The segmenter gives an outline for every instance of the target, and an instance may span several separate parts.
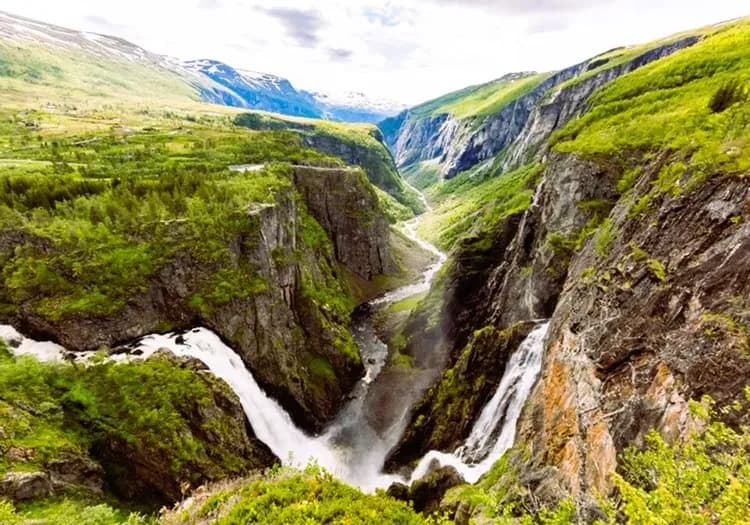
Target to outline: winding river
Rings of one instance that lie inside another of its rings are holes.
[[[387,454],[397,443],[404,430],[412,400],[410,396],[398,396],[387,381],[381,384],[389,353],[387,346],[376,335],[372,322],[373,312],[399,301],[428,291],[436,274],[446,261],[446,255],[415,233],[423,217],[417,217],[402,225],[405,235],[434,256],[434,261],[423,273],[418,282],[389,292],[372,301],[353,318],[352,328],[367,372],[355,387],[347,404],[322,435],[310,436],[297,427],[283,407],[261,389],[238,355],[215,334],[204,328],[196,328],[184,334],[156,334],[147,336],[130,346],[139,353],[138,358],[147,358],[159,349],[167,349],[176,355],[200,359],[217,377],[224,380],[237,394],[254,432],[285,465],[304,466],[313,460],[340,479],[367,491],[384,488],[396,481],[405,482],[410,480],[381,471]],[[435,451],[424,456],[411,479],[424,475],[435,463],[455,466],[468,482],[475,482],[513,442],[517,420],[523,405],[539,374],[546,325],[539,325],[512,356],[496,393],[484,409],[464,446],[451,453]],[[24,337],[9,326],[0,326],[0,338],[6,339],[17,354],[32,354],[43,360],[58,360],[64,357],[65,349],[53,343],[36,342]],[[374,393],[380,387],[380,396],[395,398],[389,404],[388,424],[377,429],[369,415],[375,408]],[[411,388],[407,374],[400,380],[402,388]],[[132,355],[113,355],[112,360],[133,359]]]

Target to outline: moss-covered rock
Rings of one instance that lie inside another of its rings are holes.
[[[99,363],[84,367],[67,364],[42,364],[29,357],[19,358],[7,357],[0,359],[0,448],[3,452],[0,474],[4,495],[13,499],[37,499],[52,495],[85,494],[94,499],[110,494],[154,508],[178,500],[189,487],[231,476],[237,476],[272,465],[276,460],[264,444],[255,439],[238,399],[228,386],[212,376],[197,363],[160,354],[150,360],[125,364]]]

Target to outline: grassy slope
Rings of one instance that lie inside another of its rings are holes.
[[[617,48],[600,54],[591,59],[591,64],[598,64],[582,74],[561,84],[559,88],[564,88],[581,82],[594,75],[632,60],[641,55],[655,48],[673,43],[685,38],[693,36],[706,36],[715,30],[717,26],[709,26],[709,27],[678,33],[662,39],[646,43]]]
[[[512,80],[500,79],[476,86],[471,86],[448,94],[420,105],[412,109],[411,113],[418,117],[424,117],[446,113],[462,119],[475,117],[480,118],[493,114],[505,105],[529,91],[548,75],[545,74],[532,74],[523,78]]]
[[[470,233],[489,232],[502,219],[527,208],[531,202],[534,187],[542,171],[542,166],[530,165],[515,171],[486,179],[475,180],[470,172],[466,172],[449,181],[441,183],[430,190],[430,196],[436,203],[434,208],[425,218],[419,228],[419,233],[430,240],[442,249],[449,250],[460,238]]]
[[[709,102],[722,85],[735,78],[747,86],[750,82],[750,56],[747,52],[747,43],[750,38],[750,21],[744,21],[716,30],[701,43],[644,67],[609,84],[593,96],[591,110],[552,137],[555,149],[617,164],[623,170],[631,168],[659,151],[679,152],[686,172],[697,182],[715,173],[741,173],[750,170],[750,150],[748,146],[748,125],[750,110],[747,103],[740,100],[723,111],[715,112],[709,108]],[[675,180],[668,189],[678,192],[682,190]]]
[[[0,90],[5,105],[26,107],[50,102],[57,105],[73,103],[80,107],[96,107],[105,104],[140,106],[148,102],[160,101],[175,109],[196,106],[199,99],[197,91],[172,72],[143,63],[92,56],[84,52],[65,48],[56,49],[41,45],[0,41]]]

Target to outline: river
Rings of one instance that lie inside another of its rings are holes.
[[[197,328],[181,334],[152,334],[130,346],[139,353],[138,358],[146,358],[160,349],[167,349],[177,355],[199,359],[218,377],[224,380],[237,394],[254,432],[286,465],[303,466],[314,461],[340,479],[367,491],[384,488],[396,481],[409,482],[406,478],[381,472],[387,455],[397,443],[404,431],[414,396],[399,395],[392,382],[381,382],[389,354],[388,347],[376,335],[372,322],[374,312],[396,302],[428,291],[436,274],[446,261],[446,255],[415,233],[423,217],[417,217],[402,225],[405,235],[436,257],[417,282],[391,291],[371,301],[354,316],[352,327],[367,372],[351,392],[351,399],[325,431],[320,436],[310,436],[297,427],[283,407],[261,389],[238,355],[215,334],[204,328]],[[476,481],[513,442],[516,422],[530,390],[538,378],[546,324],[534,331],[512,356],[496,394],[483,411],[465,445],[452,453],[434,451],[425,456],[414,474],[425,474],[433,462],[455,466],[470,483]],[[0,326],[0,336],[10,342],[16,353],[32,354],[43,360],[63,359],[64,349],[52,343],[40,343],[26,338],[8,326]],[[389,398],[387,424],[378,429],[372,422],[371,413],[376,410],[383,397]],[[397,380],[405,393],[414,389],[414,376],[408,374]],[[115,361],[135,358],[124,354],[112,356]]]

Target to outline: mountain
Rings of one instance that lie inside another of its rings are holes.
[[[206,59],[184,62],[183,66],[189,70],[206,77],[223,86],[233,93],[237,95],[236,99],[228,100],[226,104],[240,107],[256,109],[289,115],[316,118],[322,117],[323,113],[310,96],[296,90],[288,80],[268,74],[235,69],[228,65],[218,61]]]
[[[239,69],[215,60],[199,60],[183,61],[152,53],[121,38],[72,30],[0,12],[0,44],[2,48],[4,76],[38,80],[44,83],[53,79],[67,83],[72,89],[82,89],[93,95],[119,93],[131,97],[199,99],[208,102],[235,107],[260,110],[295,116],[351,122],[377,122],[398,112],[402,108],[389,104],[372,102],[361,93],[340,99],[296,89],[288,80],[274,75]],[[60,78],[60,74],[70,74],[68,78]],[[63,58],[66,64],[56,64]]]
[[[185,68],[176,60],[150,52],[121,38],[72,30],[0,12],[0,76],[12,92],[17,92],[20,101],[27,100],[33,94],[40,96],[54,94],[59,102],[66,97],[77,98],[82,97],[105,98],[120,97],[131,100],[169,100],[173,103],[187,104],[200,99],[220,103],[240,99],[234,94],[205,76]]]
[[[405,109],[404,105],[385,99],[372,99],[360,92],[349,92],[338,94],[334,94],[319,92],[312,92],[311,95],[323,112],[323,116],[333,120],[378,123],[389,117],[396,115]]]
[[[611,50],[559,71],[544,73],[513,73],[488,83],[463,89],[417,106],[382,122],[380,126],[400,168],[421,188],[443,178],[449,179],[460,173],[481,165],[480,169],[498,168],[493,163],[501,163],[504,169],[520,166],[540,147],[554,130],[583,109],[590,95],[602,85],[620,76],[696,43],[706,30],[676,35],[654,42]],[[557,100],[563,90],[575,92],[568,100]]]
[[[225,100],[226,105],[262,110],[294,116],[321,118],[335,121],[377,123],[400,112],[405,107],[391,101],[371,99],[361,92],[334,95],[318,92],[311,92],[296,89],[289,80],[273,75],[234,68],[222,62],[204,59],[181,63],[186,69],[207,77],[238,96]],[[205,94],[204,98],[212,100],[211,94]]]

